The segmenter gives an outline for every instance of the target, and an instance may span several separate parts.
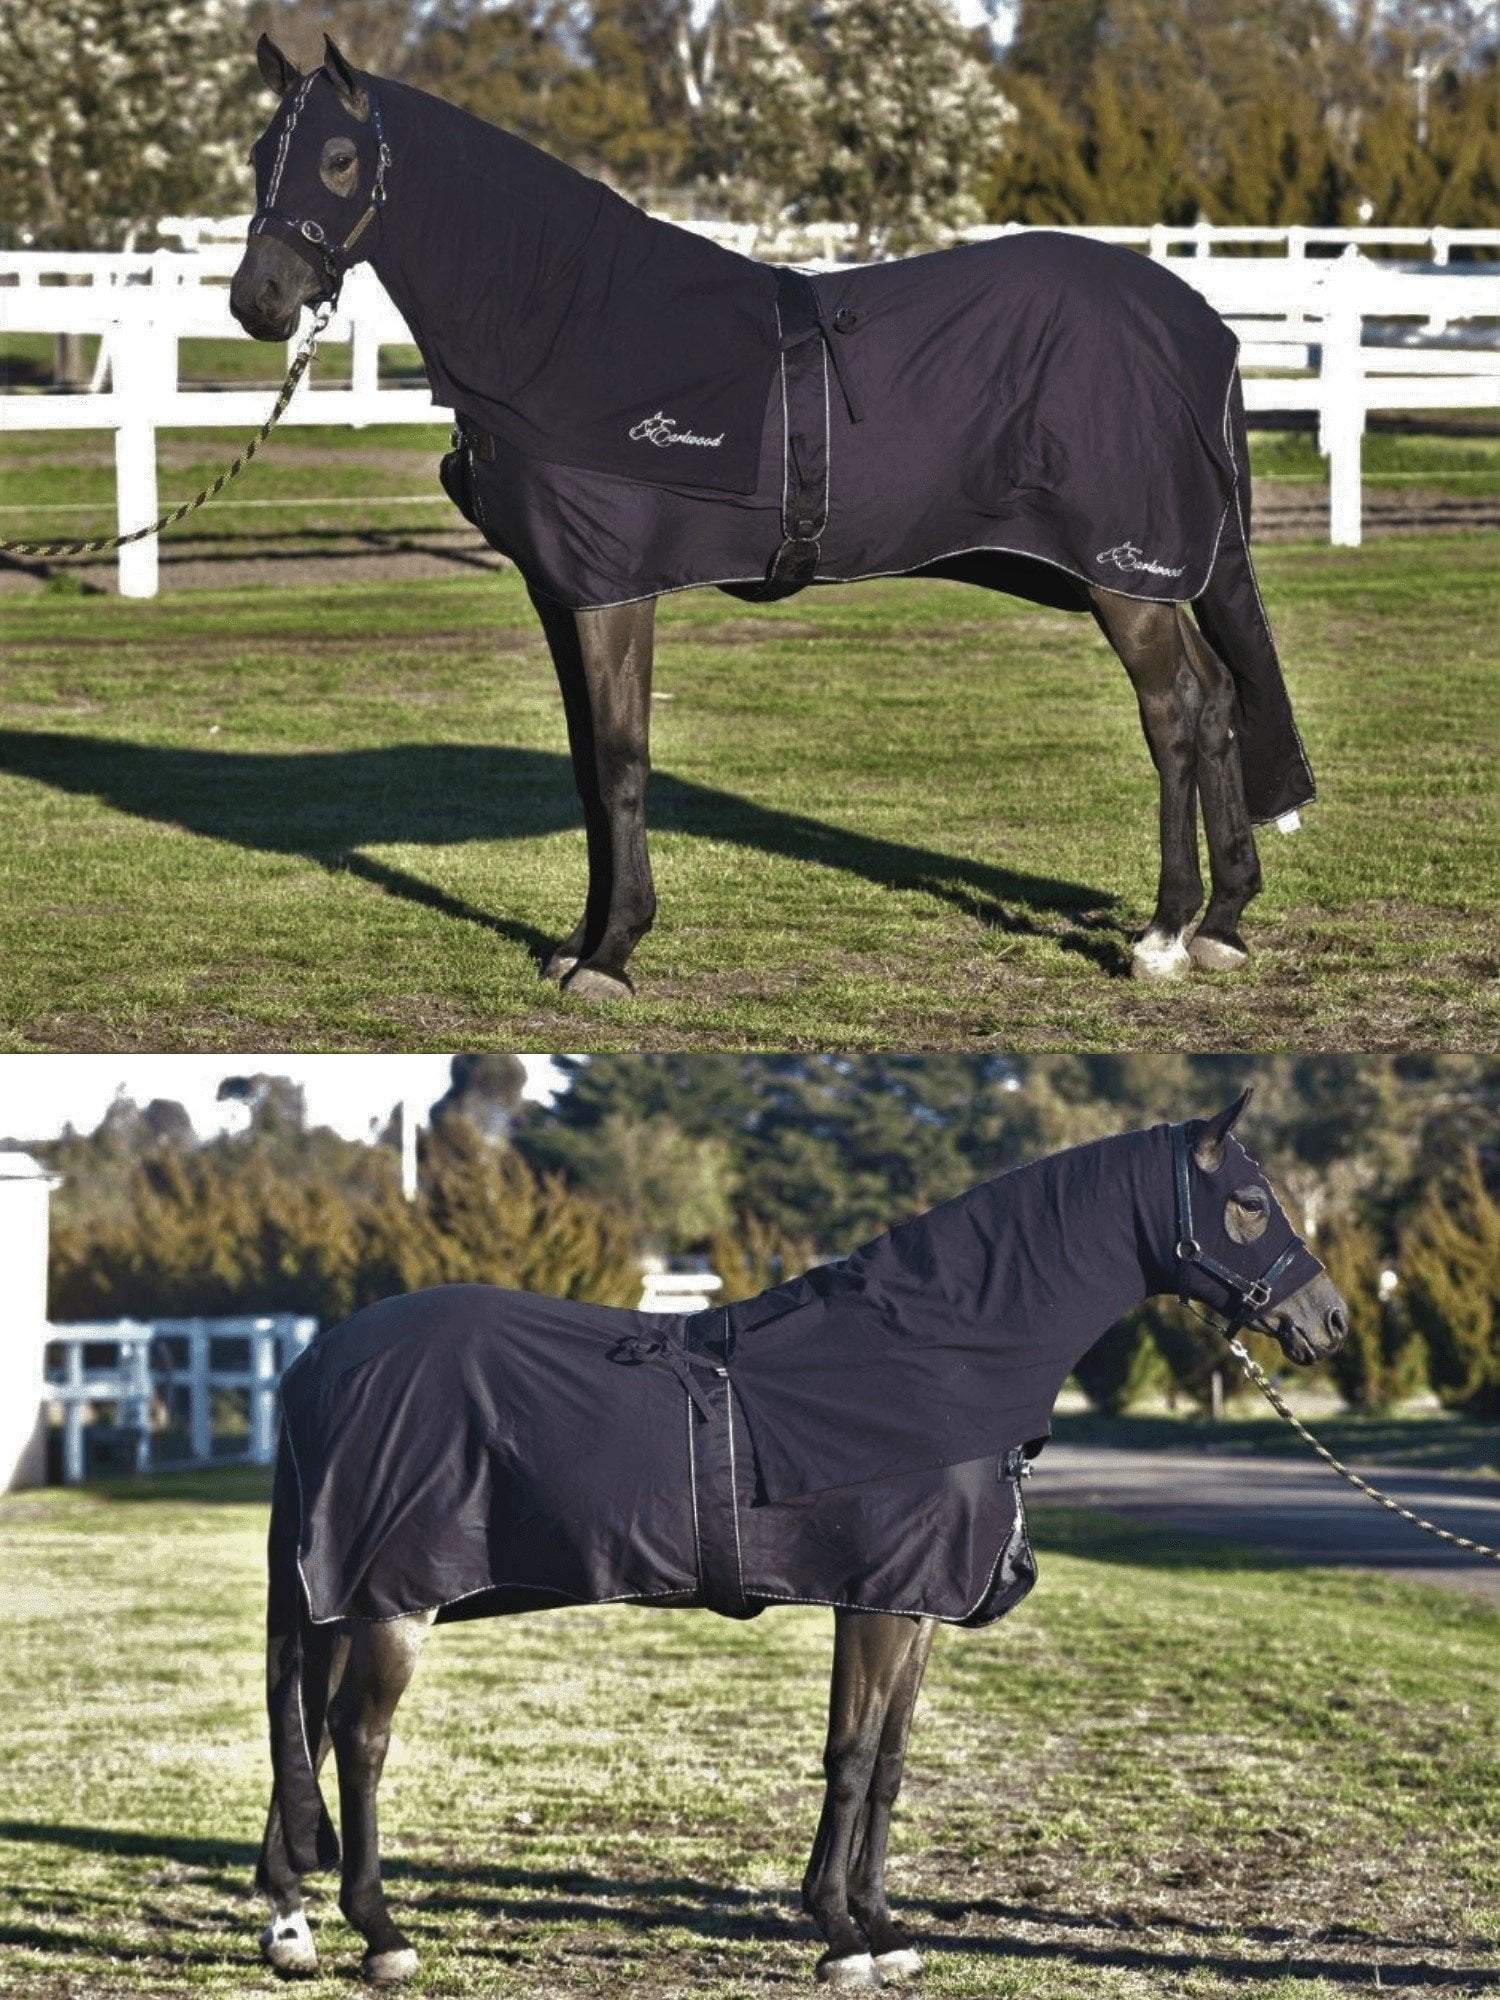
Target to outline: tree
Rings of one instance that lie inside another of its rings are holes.
[[[1486,1187],[1477,1154],[1471,1148],[1445,1176],[1428,1184],[1400,1237],[1400,1269],[1406,1308],[1415,1327],[1427,1344],[1431,1379],[1443,1403],[1489,1417],[1500,1414],[1500,1208]]]
[[[451,1120],[433,1131],[424,1157],[419,1208],[428,1232],[426,1282],[482,1282],[601,1303],[634,1306],[639,1300],[642,1270],[631,1225],[618,1211],[566,1186],[558,1176],[537,1176],[515,1152],[486,1146],[466,1120]]]
[[[626,1218],[639,1249],[670,1254],[692,1249],[728,1226],[734,1181],[730,1148],[721,1137],[687,1135],[667,1117],[640,1122],[616,1111],[605,1117],[585,1158],[580,1185]]]
[[[1169,1373],[1162,1353],[1140,1315],[1133,1315],[1110,1328],[1077,1363],[1073,1375],[1094,1408],[1106,1415],[1120,1415],[1164,1383]]]
[[[652,56],[662,31],[661,8],[644,7],[639,0],[597,0],[586,8],[565,0],[528,0],[498,9],[479,0],[443,0],[423,20],[407,66],[408,78],[582,168],[628,182],[637,188],[675,178],[691,150],[692,132],[685,108],[674,89],[672,61]]]
[[[253,80],[252,44],[242,0],[71,0],[62,8],[48,0],[4,0],[0,8],[0,212],[7,241],[32,240],[57,249],[113,248],[171,212],[243,208],[250,188],[245,149],[264,118],[267,104]]]
[[[287,1077],[260,1072],[251,1074],[226,1076],[216,1090],[216,1101],[242,1103],[248,1108],[250,1131],[265,1138],[299,1138],[306,1130],[305,1091]]]
[[[517,1055],[508,1054],[465,1054],[452,1057],[448,1092],[431,1107],[431,1120],[435,1125],[452,1116],[465,1116],[481,1136],[493,1144],[506,1142],[522,1102],[526,1078],[525,1066]]]
[[[304,72],[323,63],[325,34],[332,37],[356,68],[383,76],[402,77],[428,11],[421,0],[251,0],[248,25],[251,43],[265,31]]]
[[[1423,1384],[1424,1358],[1421,1343],[1396,1305],[1382,1296],[1381,1277],[1383,1262],[1376,1234],[1363,1222],[1347,1220],[1336,1223],[1319,1239],[1318,1250],[1328,1274],[1347,1304],[1349,1328],[1344,1344],[1328,1361],[1328,1370],[1348,1408],[1377,1414],[1393,1407],[1418,1391]]]
[[[994,64],[980,55],[943,0],[828,0],[811,10],[792,0],[778,0],[734,36],[726,68],[708,106],[703,132],[721,193],[735,211],[767,224],[783,216],[853,222],[858,256],[930,245],[952,229],[983,219],[982,192],[1015,114],[997,85]]]

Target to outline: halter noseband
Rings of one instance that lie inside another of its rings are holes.
[[[1205,1252],[1194,1236],[1191,1196],[1190,1155],[1185,1124],[1172,1127],[1177,1238],[1174,1252],[1178,1269],[1180,1303],[1191,1304],[1187,1283],[1189,1270],[1195,1264],[1223,1283],[1238,1302],[1238,1308],[1229,1318],[1226,1331],[1234,1335],[1271,1304],[1276,1285],[1302,1246],[1296,1238],[1256,1280],[1244,1278]]]
[[[377,163],[370,201],[340,244],[329,244],[322,226],[313,218],[300,219],[274,205],[287,147],[301,109],[301,99],[292,111],[268,192],[268,203],[253,216],[249,234],[262,232],[270,221],[280,224],[296,239],[293,246],[320,270],[327,286],[325,296],[336,303],[345,276],[353,261],[352,250],[372,221],[377,219],[384,205],[390,152],[384,137],[378,99],[370,91],[369,100],[374,133],[377,141]],[[313,80],[309,77],[303,93]]]

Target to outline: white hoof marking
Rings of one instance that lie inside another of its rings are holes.
[[[367,1954],[362,1963],[363,1978],[370,1984],[377,1986],[388,1986],[402,1983],[414,1976],[418,1965],[418,1955],[414,1948],[408,1947],[379,1954]]]
[[[1188,948],[1191,960],[1198,968],[1211,971],[1233,971],[1242,968],[1248,961],[1248,953],[1218,938],[1199,935],[1194,937]]]
[[[273,1917],[261,1933],[260,1945],[263,1958],[278,1972],[295,1975],[316,1973],[318,1963],[316,1949],[305,1912],[299,1911]]]
[[[1279,816],[1275,822],[1276,830],[1286,836],[1300,831],[1302,824],[1299,811],[1294,810]]]
[[[879,1984],[873,1957],[867,1953],[819,1963],[817,1970],[818,1981],[831,1987],[843,1989],[871,1988]]]
[[[907,1947],[876,1955],[874,1959],[875,1966],[882,1983],[900,1983],[918,1975],[922,1969],[922,1961],[918,1952],[914,1949]]]
[[[1178,980],[1186,977],[1191,969],[1191,962],[1182,932],[1170,936],[1152,929],[1134,944],[1132,955],[1132,977],[1162,980]]]

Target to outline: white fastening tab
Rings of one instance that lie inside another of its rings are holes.
[[[1293,810],[1278,817],[1275,822],[1276,830],[1283,834],[1294,834],[1300,830],[1302,824],[1299,811]]]

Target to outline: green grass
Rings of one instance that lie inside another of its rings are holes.
[[[1129,936],[1149,915],[1155,882],[1155,784],[1124,675],[1091,623],[956,586],[902,581],[819,592],[753,611],[707,591],[667,599],[661,613],[651,814],[662,915],[636,959],[641,998],[614,1010],[567,1001],[537,981],[537,954],[575,919],[585,865],[552,670],[515,575],[396,585],[191,591],[149,602],[28,597],[4,605],[7,668],[0,711],[0,839],[7,857],[0,915],[0,1042],[12,1048],[876,1046],[1394,1048],[1486,1045],[1495,1036],[1500,865],[1492,749],[1497,662],[1492,540],[1452,537],[1346,552],[1303,546],[1268,551],[1263,578],[1323,796],[1299,837],[1262,836],[1267,886],[1247,923],[1255,960],[1246,975],[1156,991],[1125,980]]]
[[[1380,429],[1376,418],[1365,437],[1361,455],[1361,483],[1378,488],[1417,485],[1435,492],[1473,496],[1500,493],[1500,434],[1465,435],[1419,434]],[[1258,433],[1253,440],[1252,459],[1256,478],[1327,482],[1328,468],[1311,432]]]
[[[1054,1509],[1038,1514],[1041,1585],[1001,1628],[938,1635],[896,1823],[891,1884],[928,1951],[927,1992],[1008,2000],[1206,2000],[1251,1991],[1281,2000],[1422,1987],[1469,1993],[1500,1982],[1500,1616],[1463,1596],[1259,1562],[1253,1553],[1126,1528],[1098,1515]],[[809,1987],[815,1946],[794,1898],[815,1821],[831,1620],[819,1610],[780,1610],[748,1625],[611,1608],[447,1628],[435,1635],[401,1715],[382,1801],[388,1887],[424,1958],[417,1991],[488,1999],[633,1993],[721,1999]],[[267,1793],[260,1700],[263,1485],[253,1474],[225,1474],[0,1501],[11,1593],[0,1632],[0,1993],[26,2000],[103,1996],[268,1995],[280,1990],[254,1957],[260,1910],[248,1886]],[[348,1992],[359,1948],[320,1880],[313,1911],[326,1969],[310,1996]]]

